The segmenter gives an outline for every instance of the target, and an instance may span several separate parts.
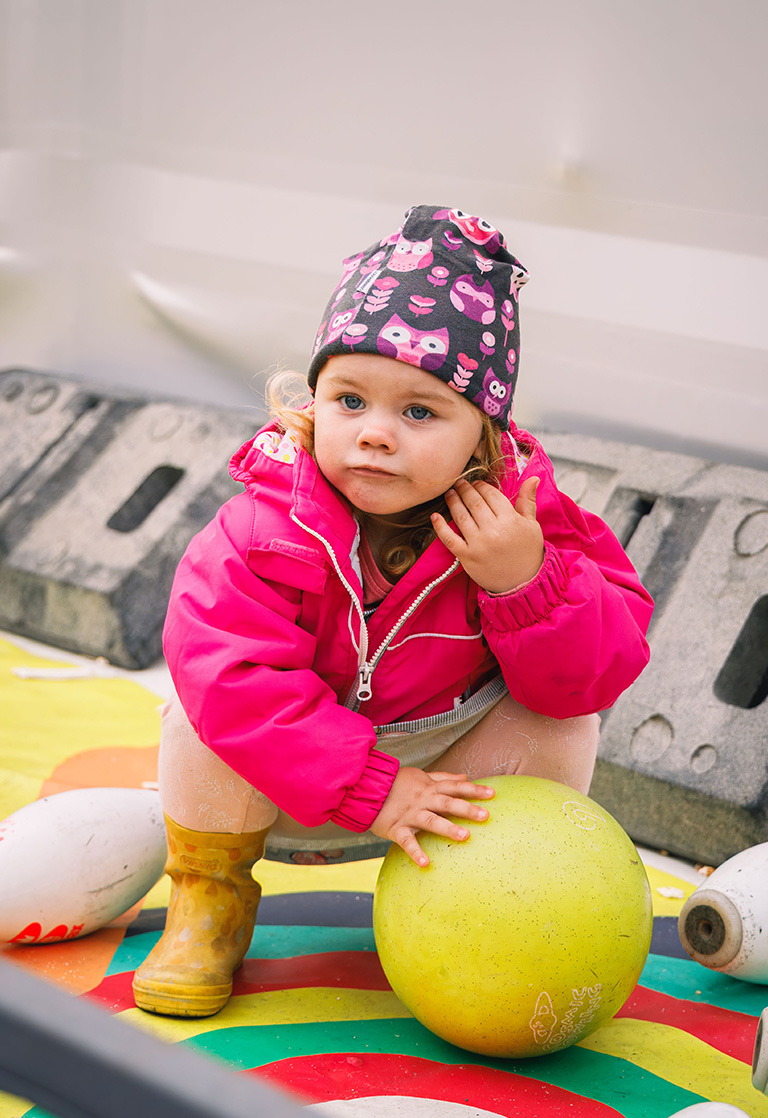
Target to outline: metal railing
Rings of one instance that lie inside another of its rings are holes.
[[[290,1098],[250,1077],[231,1071],[223,1065],[180,1046],[163,1043],[152,1036],[107,1014],[96,1006],[35,977],[14,964],[0,960],[0,1089],[32,1101],[59,1118],[192,1118],[300,1118],[306,1112]]]

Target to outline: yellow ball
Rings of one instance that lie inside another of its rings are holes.
[[[635,986],[650,949],[652,926],[651,892],[642,862],[631,840],[613,818],[591,799],[561,784],[534,777],[502,776],[481,781],[497,790],[486,823],[471,823],[469,840],[457,842],[422,832],[419,837],[431,863],[421,870],[394,844],[383,861],[374,896],[373,926],[381,964],[395,994],[424,1026],[450,1043],[473,1052],[496,1057],[528,1057],[555,1052],[581,1040],[618,1012]]]

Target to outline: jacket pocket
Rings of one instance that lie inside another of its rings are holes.
[[[326,586],[328,571],[323,558],[311,548],[290,541],[274,538],[268,548],[251,548],[248,552],[248,565],[260,577],[274,583],[287,585],[309,593],[322,594]]]

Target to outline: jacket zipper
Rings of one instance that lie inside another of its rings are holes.
[[[289,517],[300,527],[322,543],[329,555],[339,578],[347,591],[358,614],[360,622],[360,642],[358,652],[358,669],[356,685],[351,688],[344,705],[349,708],[356,711],[362,702],[372,698],[371,680],[373,672],[384,653],[403,625],[433,589],[452,574],[460,565],[457,559],[442,573],[425,586],[392,627],[371,658],[367,659],[369,636],[362,606],[354,590],[342,571],[332,546],[321,534],[300,521],[292,511]]]
[[[358,671],[358,681],[356,695],[358,703],[371,698],[372,692],[370,680],[374,670],[386,650],[403,625],[433,589],[452,574],[459,565],[459,560],[454,560],[450,567],[426,586],[422,590],[390,630],[370,660],[361,664]]]

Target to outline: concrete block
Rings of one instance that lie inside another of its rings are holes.
[[[14,390],[4,398],[4,425],[15,446],[19,429],[25,442],[38,451],[0,502],[0,628],[130,668],[144,668],[160,657],[162,626],[174,570],[188,541],[240,487],[229,478],[227,467],[231,453],[265,421],[260,409],[229,410],[178,402],[111,397],[62,378],[45,378],[50,398],[60,402],[56,411],[30,411],[27,403],[43,390],[38,374],[14,371]]]
[[[601,515],[613,526],[657,604],[649,635],[652,657],[647,670],[604,717],[598,763],[591,794],[612,813],[636,841],[710,864],[719,864],[740,850],[768,839],[768,478],[766,472],[573,435],[547,435],[544,441],[554,460],[560,485],[577,501]]]
[[[68,434],[74,424],[98,404],[98,398],[76,383],[25,370],[11,369],[0,372],[0,503],[15,490],[26,475],[37,466],[42,458]]]

